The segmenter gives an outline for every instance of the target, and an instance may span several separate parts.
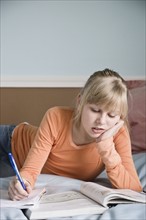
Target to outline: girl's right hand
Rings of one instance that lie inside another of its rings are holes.
[[[29,182],[24,179],[23,180],[26,187],[26,190],[24,190],[21,184],[17,178],[15,176],[11,182],[10,182],[8,190],[8,194],[10,198],[10,199],[15,200],[21,200],[27,197],[28,197],[28,196],[32,190],[32,188]]]

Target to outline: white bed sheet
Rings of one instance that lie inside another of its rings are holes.
[[[87,215],[75,216],[60,218],[49,218],[46,220],[60,220],[64,219],[69,220],[67,219],[78,220],[146,220],[146,205],[144,204],[120,204],[114,207],[113,207],[106,211],[101,215]],[[43,185],[49,184],[52,193],[57,192],[65,191],[68,190],[79,189],[81,181],[79,180],[53,175],[45,175],[41,174],[38,178],[36,185],[36,187],[45,186]],[[141,153],[137,154],[134,154],[133,157],[136,168],[141,182],[143,187],[146,187],[146,153]],[[0,208],[0,220],[27,220],[26,216],[24,214],[21,210],[14,208]],[[0,188],[7,189],[9,184],[11,177],[7,178],[0,178]],[[106,174],[104,171],[96,180],[96,182],[99,182],[105,184],[103,185],[108,185],[109,183],[107,180]]]

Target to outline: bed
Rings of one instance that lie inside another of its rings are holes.
[[[129,108],[129,116],[128,114],[129,119],[130,131],[132,147],[133,160],[140,180],[144,190],[146,191],[146,123],[145,125],[146,119],[145,104],[146,100],[145,98],[146,86],[146,82],[143,80],[134,80],[132,81],[128,81],[127,85],[129,89],[129,102],[128,100]],[[64,218],[52,218],[55,220],[69,219],[76,220],[146,220],[146,204],[140,204],[135,203],[131,204],[119,204],[109,209],[100,215],[88,215],[72,216]],[[45,186],[48,182],[51,187],[52,185],[52,193],[57,192],[69,190],[78,190],[80,186],[81,182],[80,180],[74,179],[53,175],[49,175],[41,174],[38,178],[35,187]],[[22,210],[15,208],[0,208],[0,220],[27,220],[27,218]],[[104,172],[94,180],[96,182],[108,186],[109,183],[105,172]],[[10,181],[12,177],[5,178],[0,178],[0,188],[7,189]],[[49,215],[47,220],[50,220]]]

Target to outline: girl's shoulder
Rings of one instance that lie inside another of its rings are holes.
[[[49,108],[46,113],[46,118],[48,118],[50,120],[61,122],[66,121],[66,122],[72,118],[74,112],[74,108],[73,107],[59,106],[54,106],[56,107]]]

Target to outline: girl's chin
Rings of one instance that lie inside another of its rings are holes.
[[[89,136],[93,139],[95,139],[99,137],[102,133],[98,134],[93,134],[93,133]]]
[[[96,134],[95,137],[96,138],[100,137],[102,133],[100,134]]]

